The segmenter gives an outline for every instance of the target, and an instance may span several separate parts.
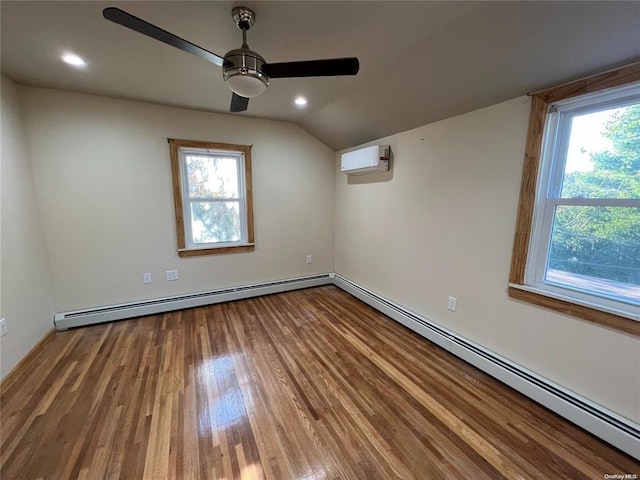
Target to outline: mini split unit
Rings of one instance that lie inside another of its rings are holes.
[[[387,145],[376,145],[342,154],[341,161],[341,171],[348,175],[361,175],[371,173],[388,171],[389,165],[390,147]]]

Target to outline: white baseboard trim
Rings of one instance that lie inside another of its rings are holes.
[[[196,293],[101,307],[90,309],[57,313],[54,318],[55,328],[60,331],[76,327],[154,314],[230,301],[318,286],[332,284],[332,276],[328,273],[316,275],[228,288]]]
[[[333,274],[333,284],[422,336],[554,412],[635,458],[640,460],[640,425],[609,410],[481,346],[476,344],[428,319],[416,314],[393,302],[338,274]]]

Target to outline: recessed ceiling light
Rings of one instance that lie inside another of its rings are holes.
[[[294,102],[297,106],[302,107],[307,105],[307,99],[301,96],[298,96],[294,101]]]
[[[78,67],[82,67],[86,66],[86,61],[80,57],[74,54],[63,54],[62,56],[62,60],[66,63],[73,66]]]

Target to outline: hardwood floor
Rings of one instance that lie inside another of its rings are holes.
[[[335,287],[329,286],[77,329],[57,334],[21,378],[2,395],[1,478],[6,479],[242,479],[518,479],[603,479],[605,474],[640,473],[640,464],[389,319]]]

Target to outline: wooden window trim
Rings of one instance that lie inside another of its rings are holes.
[[[178,252],[179,257],[189,257],[222,254],[247,252],[255,250],[252,178],[251,146],[201,141],[177,139],[168,138],[170,150],[173,190],[177,236]],[[202,248],[187,248],[186,240],[185,221],[183,215],[183,200],[182,183],[180,177],[179,148],[197,148],[234,151],[243,153],[245,178],[245,194],[247,229],[247,238],[248,244],[229,246]]]
[[[525,151],[523,171],[509,281],[513,285],[524,285],[526,264],[530,247],[531,233],[544,130],[549,105],[555,102],[635,82],[640,80],[640,63],[624,67],[532,94],[532,103]],[[510,297],[589,321],[636,336],[640,336],[640,322],[619,315],[534,293],[510,286],[508,290]]]

